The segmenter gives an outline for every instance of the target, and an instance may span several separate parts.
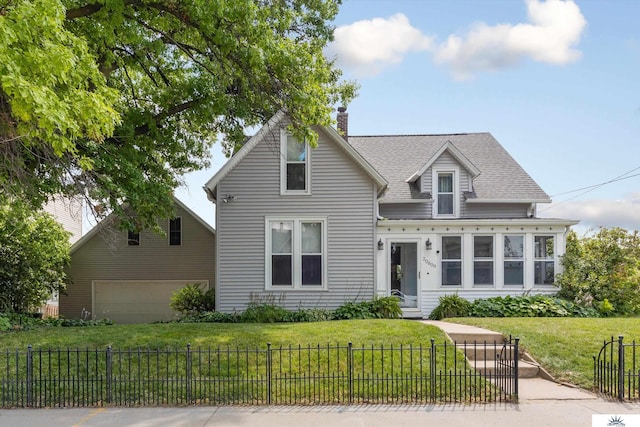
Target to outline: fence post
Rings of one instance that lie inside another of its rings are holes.
[[[28,345],[26,357],[26,376],[27,374],[26,382],[27,394],[26,398],[27,402],[27,407],[32,407],[33,390],[32,386],[33,372],[33,364],[32,345]]]
[[[272,391],[272,353],[271,344],[269,341],[267,344],[267,361],[266,359],[267,365],[267,404],[271,404],[272,396],[271,397]]]
[[[436,354],[435,339],[431,337],[431,347],[429,364],[430,364],[429,368],[430,374],[430,383],[431,387],[430,393],[431,401],[435,403],[436,377]]]
[[[191,404],[192,400],[192,390],[191,386],[192,374],[192,361],[191,346],[188,342],[186,353],[186,399],[188,404]]]
[[[618,399],[623,402],[624,398],[624,350],[623,337],[622,335],[618,337],[618,346],[619,344],[618,351]]]
[[[349,404],[353,403],[353,346],[352,342],[349,342],[348,345],[347,363],[348,377],[348,394]]]
[[[519,389],[518,391],[519,383],[519,338],[515,338],[514,347],[514,377],[513,381],[514,391],[516,402],[518,401],[518,397]]]
[[[106,349],[105,359],[106,363],[106,400],[109,405],[112,401],[112,349],[109,344]]]

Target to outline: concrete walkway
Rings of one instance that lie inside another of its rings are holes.
[[[598,400],[598,397],[592,393],[576,387],[547,380],[540,378],[519,378],[519,399],[521,403],[532,401],[540,401],[593,400]],[[438,327],[451,337],[498,336],[502,339],[502,335],[496,332],[477,327],[440,321],[422,320],[419,322]]]

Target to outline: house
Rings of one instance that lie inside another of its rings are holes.
[[[69,238],[70,243],[72,244],[79,240],[82,235],[82,201],[78,198],[70,198],[58,196],[49,201],[43,208],[44,211],[52,215],[63,227],[67,231],[71,234]]]
[[[177,315],[169,306],[172,293],[188,284],[198,283],[207,289],[215,283],[215,230],[175,197],[175,217],[168,219],[160,220],[158,224],[164,232],[164,236],[152,231],[133,232],[119,230],[111,216],[99,223],[72,246],[69,272],[72,282],[60,297],[60,316],[66,318],[110,319],[117,323],[139,323],[169,320]]]
[[[250,301],[276,300],[289,309],[301,307],[335,308],[348,300],[370,299],[376,296],[398,295],[406,317],[426,317],[437,305],[439,296],[456,293],[469,300],[501,295],[556,292],[553,276],[560,272],[560,256],[564,253],[566,232],[577,221],[536,217],[537,204],[551,202],[548,196],[489,133],[430,135],[348,136],[348,114],[340,110],[337,131],[330,127],[316,127],[320,140],[315,150],[297,141],[286,132],[287,116],[279,112],[204,185],[210,201],[216,203],[217,259],[216,284],[218,310],[225,312],[244,309]]]

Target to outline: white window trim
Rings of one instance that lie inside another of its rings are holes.
[[[183,223],[182,218],[181,216],[177,216],[167,220],[167,241],[169,246],[182,246],[183,242]],[[171,220],[173,220],[174,219],[180,219],[180,231],[179,229],[180,237],[180,243],[177,245],[171,245]]]
[[[440,237],[440,246],[442,253],[439,258],[439,267],[441,270],[439,280],[441,288],[446,289],[451,289],[460,288],[464,287],[465,281],[465,264],[464,260],[465,256],[465,242],[464,235],[458,234],[442,234]],[[442,277],[444,271],[443,262],[448,261],[459,261],[456,259],[444,259],[444,244],[443,240],[447,237],[458,237],[460,240],[461,249],[460,250],[460,272],[461,276],[460,280],[460,284],[455,285],[443,284]]]
[[[555,234],[542,234],[535,233],[533,236],[533,246],[532,250],[533,258],[533,265],[534,275],[532,283],[533,283],[533,286],[546,286],[551,287],[555,286],[554,284],[536,283],[535,280],[535,268],[537,262],[553,262],[554,268],[554,278],[558,273],[558,265],[557,244],[558,236]],[[537,237],[549,237],[553,238],[553,258],[539,258],[536,256],[535,239]]]
[[[473,234],[471,239],[472,243],[472,256],[473,286],[489,288],[487,287],[495,287],[496,283],[496,234]],[[489,283],[477,284],[475,276],[475,261],[482,262],[491,261],[493,266],[493,283]],[[492,250],[493,248],[492,258],[475,257],[475,237],[491,237],[493,239]]]
[[[327,247],[327,217],[302,217],[276,216],[274,217],[265,217],[265,290],[297,290],[310,291],[327,290],[327,266],[328,262]],[[271,285],[272,274],[271,257],[271,231],[270,222],[275,221],[293,221],[292,244],[293,267],[292,276],[292,285]],[[302,239],[301,224],[307,222],[318,222],[322,224],[322,283],[318,286],[310,285],[302,286]]]
[[[287,136],[290,135],[285,128],[280,128],[280,191],[281,195],[311,195],[311,148],[305,143],[306,147],[305,170],[305,190],[287,190]]]
[[[521,287],[525,287],[527,283],[527,238],[526,234],[510,233],[503,233],[501,237],[501,243],[502,265],[501,265],[503,285],[509,288]],[[504,270],[506,262],[522,262],[523,278],[523,284],[510,283],[506,283],[505,278]],[[523,241],[523,253],[521,258],[509,258],[505,256],[505,248],[504,241],[505,237],[522,237]]]
[[[440,168],[432,168],[432,192],[433,196],[432,215],[433,218],[459,218],[460,214],[460,190],[459,177],[460,175],[459,168],[455,167],[444,167]],[[438,214],[438,175],[443,173],[449,173],[453,174],[453,214]]]

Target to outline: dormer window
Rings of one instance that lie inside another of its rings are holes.
[[[309,149],[308,144],[299,142],[296,138],[287,133],[285,129],[282,129],[281,138],[281,194],[310,194],[310,174]]]
[[[433,170],[433,177],[434,196],[433,217],[459,217],[458,188],[458,177],[457,171],[451,170]]]

